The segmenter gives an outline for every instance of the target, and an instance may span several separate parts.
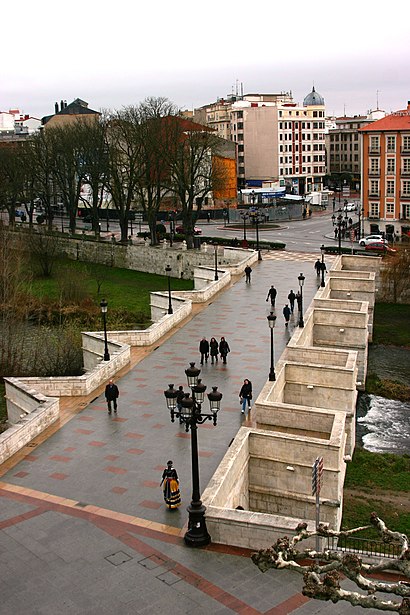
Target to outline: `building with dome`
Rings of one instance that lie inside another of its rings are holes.
[[[290,193],[302,196],[310,192],[322,190],[325,173],[325,100],[314,88],[306,95],[301,105],[294,101],[291,92],[282,92],[275,94],[238,94],[229,96],[194,111],[195,120],[212,127],[222,136],[235,142],[237,146],[237,164],[238,188],[254,187],[258,188],[282,186]]]

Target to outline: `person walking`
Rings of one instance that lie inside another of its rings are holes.
[[[176,470],[173,466],[173,461],[169,460],[167,463],[167,467],[163,470],[162,479],[160,485],[161,487],[163,484],[163,494],[164,500],[169,509],[175,509],[179,507],[181,503],[181,499],[179,487],[179,482],[178,475]]]
[[[290,306],[291,313],[293,314],[294,310],[294,306],[296,298],[296,296],[292,289],[291,288],[289,295],[288,293],[288,298]]]
[[[177,411],[180,413],[182,410],[181,400],[185,397],[185,393],[182,385],[179,385],[176,399],[176,403]],[[181,425],[184,421],[180,415],[179,418],[179,422]]]
[[[209,343],[205,337],[203,337],[199,345],[199,349],[201,356],[200,362],[202,366],[204,363],[204,358],[206,363],[208,361],[209,353]]]
[[[266,300],[266,302],[268,302],[270,298],[271,306],[274,307],[275,307],[275,303],[277,294],[277,290],[275,289],[274,285],[271,285]]]
[[[250,283],[251,281],[251,276],[252,270],[250,266],[249,265],[244,269],[246,277],[245,281],[246,283]]]
[[[213,336],[210,341],[210,350],[211,364],[214,364],[214,359],[216,363],[217,361],[218,363],[219,346],[217,341]]]
[[[288,305],[289,304],[286,304],[283,309],[283,313],[285,320],[285,327],[288,327],[291,311]]]
[[[221,339],[219,345],[219,352],[221,356],[223,363],[226,364],[227,362],[227,355],[230,351],[230,348],[228,343],[225,339],[225,337],[221,337]]]
[[[241,414],[245,414],[246,405],[248,405],[248,411],[250,411],[252,406],[251,402],[252,398],[252,384],[249,379],[245,379],[239,393],[240,402],[241,406]]]
[[[107,404],[108,410],[108,414],[111,414],[112,410],[112,403],[114,407],[114,413],[117,413],[117,400],[119,396],[119,390],[116,384],[115,384],[111,378],[105,388],[105,396]]]
[[[301,312],[302,304],[302,296],[299,290],[296,294],[296,300],[298,308],[298,311]]]
[[[316,271],[317,276],[319,276],[321,272],[321,262],[318,258],[314,265],[314,267]]]

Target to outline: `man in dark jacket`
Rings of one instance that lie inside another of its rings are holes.
[[[114,412],[117,413],[117,400],[119,396],[119,390],[116,384],[115,384],[111,378],[106,386],[105,391],[105,396],[107,403],[108,409],[108,413],[111,414],[112,410],[112,402],[114,406]]]
[[[267,302],[270,298],[271,304],[271,306],[274,308],[276,299],[277,291],[274,286],[273,284],[269,290],[266,300]]]
[[[209,354],[209,342],[205,339],[207,338],[203,337],[199,345],[199,350],[201,355],[201,359],[200,362],[202,366],[205,358],[205,362],[209,361],[208,360]]]
[[[245,278],[246,283],[250,283],[251,281],[251,277],[252,269],[249,265],[245,268],[245,272],[246,280]]]
[[[294,311],[294,306],[296,298],[296,295],[292,289],[291,288],[289,295],[288,293],[288,298],[290,306],[291,313],[295,312]]]
[[[283,309],[283,313],[285,320],[285,326],[288,327],[291,311],[288,305],[286,304]]]

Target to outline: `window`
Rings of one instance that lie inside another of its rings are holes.
[[[394,196],[395,190],[395,184],[394,180],[387,180],[386,185],[386,195],[389,196]]]
[[[244,146],[243,144],[239,144],[238,147],[238,152],[243,152],[244,150]]]
[[[377,180],[371,180],[370,183],[370,194],[376,196],[380,195],[379,194],[379,181]]]
[[[237,124],[238,130],[243,130],[243,122],[240,122]]]
[[[402,190],[403,196],[410,196],[410,181],[408,180],[404,180],[402,185],[403,187],[403,192]]]
[[[394,203],[387,203],[386,206],[386,213],[389,214],[394,214],[394,208],[395,210]]]
[[[374,218],[378,218],[379,216],[379,203],[370,203],[369,206],[369,216]]]
[[[242,156],[238,156],[238,163],[243,165],[244,163],[244,157]]]
[[[387,174],[394,174],[395,172],[395,159],[393,158],[387,158]]]
[[[402,137],[403,141],[403,151],[407,151],[406,152],[410,151],[410,136],[405,135]]]
[[[395,152],[396,137],[394,136],[387,136],[386,142],[387,146],[387,151],[390,152]]]
[[[403,204],[402,207],[403,215],[402,217],[406,219],[409,219],[410,217],[410,204]]]
[[[410,172],[410,158],[403,158],[403,173],[405,174],[409,174]]]
[[[379,141],[379,136],[371,136],[370,139],[370,151],[373,152],[379,152],[379,146],[380,148]]]
[[[371,158],[370,161],[370,171],[372,174],[377,173],[378,175],[379,171],[379,159],[377,158]]]

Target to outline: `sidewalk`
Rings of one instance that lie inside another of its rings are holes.
[[[217,385],[223,396],[217,427],[207,423],[198,428],[201,491],[205,488],[242,422],[238,393],[244,378],[252,380],[255,399],[268,377],[270,362],[270,333],[266,317],[270,306],[265,300],[271,283],[277,288],[275,343],[275,360],[279,358],[296,325],[293,317],[288,332],[283,323],[282,308],[290,289],[297,290],[297,278],[301,271],[305,274],[304,303],[306,309],[317,289],[317,279],[313,266],[317,256],[270,253],[262,262],[254,264],[251,284],[246,284],[243,278],[151,352],[146,351],[141,360],[117,381],[120,391],[118,416],[108,415],[102,394],[81,407],[76,399],[74,411],[50,437],[25,449],[20,462],[7,464],[0,478],[0,614],[19,613],[39,614],[186,613],[264,613],[268,614],[353,613],[353,608],[343,604],[334,605],[308,600],[300,594],[303,579],[289,572],[271,571],[264,575],[254,566],[245,551],[216,545],[194,550],[185,547],[182,538],[187,518],[186,508],[191,498],[190,435],[176,422],[171,424],[163,393],[170,383],[186,385],[185,370],[191,360],[199,363],[198,345],[202,336],[226,337],[231,347],[227,365],[204,365],[201,376],[208,389]],[[166,510],[159,484],[167,459],[172,459],[180,477],[183,505],[176,511]],[[64,400],[68,415],[71,400]]]

